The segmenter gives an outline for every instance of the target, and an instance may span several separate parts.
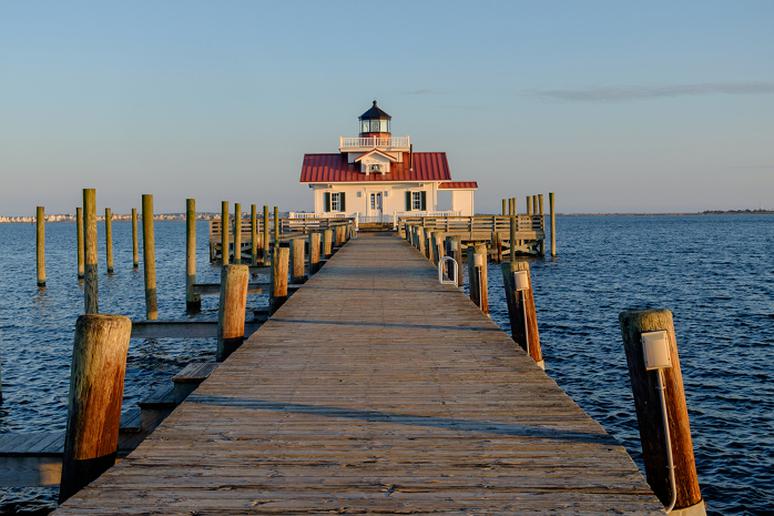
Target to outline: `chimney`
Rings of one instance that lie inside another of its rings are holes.
[[[413,171],[413,144],[410,144],[409,157],[409,170],[412,171]]]

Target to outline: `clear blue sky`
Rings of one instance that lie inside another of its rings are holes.
[[[530,193],[556,191],[563,212],[700,210],[774,206],[774,1],[622,2],[300,2],[216,1],[49,2],[4,0],[0,10],[0,214],[32,214],[36,204],[45,204],[49,212],[73,211],[84,185],[98,188],[98,203],[122,213],[139,204],[140,193],[154,192],[158,211],[182,211],[185,197],[196,196],[201,210],[217,210],[220,200],[279,204],[283,209],[311,207],[311,195],[298,181],[303,152],[335,152],[339,136],[356,133],[356,118],[376,98],[393,117],[393,132],[412,135],[416,150],[447,151],[454,178],[479,180],[478,211],[498,210],[500,197]]]

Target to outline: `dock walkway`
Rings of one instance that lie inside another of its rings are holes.
[[[241,347],[166,419],[132,454],[59,508],[56,514],[221,514],[357,512],[412,513],[615,513],[663,514],[663,509],[629,456],[457,288],[439,284],[435,269],[408,244],[393,236],[376,234],[350,241]]]

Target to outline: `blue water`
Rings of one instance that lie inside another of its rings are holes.
[[[542,345],[548,373],[639,460],[639,436],[617,318],[620,311],[632,307],[664,307],[673,310],[700,482],[711,512],[726,514],[766,513],[771,510],[774,497],[774,389],[771,381],[774,351],[774,216],[614,216],[558,217],[559,257],[532,260],[532,268]],[[0,349],[4,402],[0,410],[0,432],[64,428],[74,321],[82,309],[82,288],[75,279],[74,224],[58,223],[47,225],[48,288],[40,291],[35,284],[34,227],[30,225],[0,225],[0,281],[7,293],[0,308]],[[132,340],[127,370],[125,406],[131,405],[190,361],[213,360],[215,344],[212,340]],[[142,270],[132,271],[129,223],[115,222],[114,227],[116,273],[108,278],[100,261],[100,311],[144,318]],[[184,319],[184,223],[158,221],[156,228],[159,303],[161,319]],[[52,490],[1,490],[0,510],[11,510],[19,500],[33,500],[25,508],[54,506]],[[491,315],[505,330],[509,329],[499,267],[492,264],[489,274]],[[207,262],[207,225],[198,224],[199,272],[201,281],[216,281],[219,271]],[[217,298],[204,298],[202,318],[215,318]],[[258,306],[266,301],[257,295],[249,303]]]

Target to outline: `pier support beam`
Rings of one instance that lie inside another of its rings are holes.
[[[36,206],[36,258],[37,280],[37,287],[46,287],[45,245],[45,210],[43,206]]]
[[[545,369],[540,340],[529,263],[524,260],[516,260],[501,265],[505,295],[507,303],[512,338],[523,350],[527,352],[530,356],[541,369]]]
[[[84,236],[84,257],[85,261],[84,270],[84,294],[85,314],[98,313],[98,278],[97,245],[96,196],[96,190],[91,188],[83,189]]]
[[[245,323],[248,288],[250,274],[249,266],[233,264],[222,267],[221,273],[220,298],[218,316],[218,344],[216,358],[217,362],[222,362],[235,350],[241,345],[245,337]]]
[[[142,201],[143,244],[143,260],[145,285],[146,319],[155,321],[158,317],[158,311],[156,283],[155,244],[153,212],[153,194],[142,194]]]
[[[700,491],[697,475],[679,358],[674,331],[672,312],[665,309],[625,311],[620,314],[619,318],[638,420],[647,480],[661,502],[667,507],[674,502],[674,510],[690,510],[690,514],[703,514],[705,510]],[[663,366],[649,370],[646,366],[643,339],[645,334],[654,339],[663,353]],[[673,459],[675,488],[671,486],[668,464],[670,455]],[[672,446],[666,447],[667,435]],[[664,430],[668,427],[668,434]]]
[[[76,325],[70,381],[67,430],[65,440],[59,499],[60,504],[98,477],[114,464],[117,451],[127,354],[131,332],[131,321],[125,316],[88,314],[79,316]]]
[[[196,203],[194,198],[188,198],[186,201],[186,308],[187,312],[192,313],[198,312],[201,308],[201,298],[194,288],[196,281],[197,272],[196,255]]]

